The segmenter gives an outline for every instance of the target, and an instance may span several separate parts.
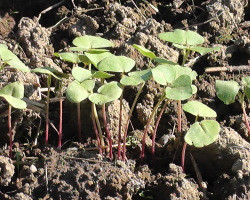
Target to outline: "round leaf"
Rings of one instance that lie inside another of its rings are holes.
[[[90,95],[90,92],[82,85],[77,81],[76,80],[72,82],[71,82],[68,86],[66,90],[66,96],[69,101],[73,103],[79,103],[85,99]]]
[[[129,76],[129,77],[124,75],[120,81],[121,84],[126,85],[135,86],[143,82],[145,81],[139,76],[136,76],[132,77],[134,76]]]
[[[158,83],[162,85],[167,85],[167,83],[172,83],[174,81],[176,74],[176,70],[175,66],[171,65],[164,64],[166,65],[160,65],[153,69],[152,68],[152,73],[154,80]]]
[[[5,99],[9,104],[15,108],[20,109],[25,109],[27,106],[26,102],[18,98],[16,98],[12,96],[8,95],[0,94],[1,97],[5,98]]]
[[[91,63],[91,62],[86,55],[79,55],[79,57],[80,61],[86,65],[92,64]]]
[[[93,78],[103,78],[104,79],[109,78],[114,76],[114,75],[101,71],[92,71],[93,74],[92,75]]]
[[[245,86],[250,87],[250,76],[245,76],[247,77],[243,77],[242,80],[242,85]]]
[[[210,144],[214,142],[217,138],[219,134],[220,128],[219,123],[214,120],[204,120],[200,122],[195,122],[190,128],[186,134],[184,138],[184,139],[189,145],[193,145],[196,147],[202,147]]]
[[[7,48],[3,47],[1,48],[0,49],[0,56],[4,63],[6,63],[16,69],[24,72],[30,72],[30,70],[18,57],[9,50]]]
[[[84,80],[89,79],[92,75],[91,71],[88,70],[80,67],[74,67],[72,70],[72,74],[75,79],[79,82],[83,82]]]
[[[172,32],[166,32],[159,34],[159,38],[166,41],[182,45],[189,45],[187,46],[202,44],[204,43],[204,38],[200,35],[197,33],[193,31],[188,30],[188,31],[177,29]]]
[[[166,64],[173,65],[177,65],[177,63],[164,59],[164,58],[157,57],[153,59],[155,61],[159,63],[160,64]]]
[[[151,59],[157,58],[156,57],[156,55],[151,51],[142,46],[134,44],[133,47],[137,49],[141,54]]]
[[[117,56],[113,55],[105,58],[99,63],[98,64],[97,68],[102,71],[117,72],[129,72],[135,65],[135,61],[132,59],[125,56]]]
[[[178,65],[175,65],[176,74],[176,78],[177,78],[182,75],[186,75],[190,76],[191,80],[195,80],[197,76],[197,75],[196,71],[193,70],[189,67],[182,67]]]
[[[190,113],[195,116],[204,117],[215,117],[217,116],[216,112],[204,104],[200,102],[196,101],[191,101],[187,102],[187,103],[183,105],[183,110],[189,113]]]
[[[80,62],[79,55],[76,53],[69,52],[65,52],[63,53],[54,53],[55,56],[58,57],[63,60],[73,63],[78,63]]]
[[[148,70],[137,71],[128,73],[129,76],[132,77],[139,77],[143,79],[145,81],[147,81],[151,78],[152,74],[151,69],[146,69]]]
[[[31,70],[32,72],[37,73],[47,74],[52,76],[57,79],[60,80],[63,78],[68,78],[68,75],[64,74],[65,73],[60,72],[57,70],[53,68],[47,67],[43,67],[39,68],[36,68]]]
[[[86,36],[81,36],[74,39],[73,42],[74,45],[83,49],[87,51],[87,50],[91,49],[100,48],[112,47],[114,44],[108,40],[100,37],[95,36],[85,35]]]
[[[98,89],[98,93],[91,94],[89,97],[89,100],[96,104],[101,105],[102,105],[109,102],[113,101],[119,98],[122,93],[122,88],[121,88],[119,83],[115,82],[111,82],[102,86]]]
[[[197,92],[197,87],[195,85],[191,85],[192,89],[192,94],[196,94]]]
[[[218,98],[226,104],[229,104],[234,102],[235,100],[235,98],[240,88],[239,84],[235,81],[227,81],[217,80],[216,83],[216,90]]]
[[[210,52],[215,51],[219,51],[220,49],[220,47],[215,47],[209,48],[197,46],[192,46],[194,47],[190,47],[191,52],[192,51],[195,51],[201,54],[202,55],[204,55]]]
[[[167,87],[165,90],[165,96],[170,99],[177,100],[184,100],[190,98],[192,95],[191,79],[190,77],[186,75],[182,75],[175,80],[171,86],[172,87]]]
[[[94,52],[88,53],[90,52],[85,52],[85,54],[87,57],[96,68],[98,64],[98,63],[104,59],[105,58],[113,55],[112,53],[108,52]]]
[[[23,83],[22,83],[19,81],[15,82],[14,82],[5,86],[0,90],[0,94],[3,95],[7,95],[12,96],[16,98],[19,98],[20,99],[24,97],[24,88]]]

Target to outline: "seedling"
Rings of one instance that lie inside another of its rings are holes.
[[[98,70],[109,72],[116,72],[121,73],[121,78],[135,66],[135,61],[130,58],[123,56],[113,56],[115,55],[104,58],[97,66]],[[125,85],[120,85],[121,89],[120,100],[120,109],[119,122],[118,141],[118,159],[121,159],[121,140],[122,140],[121,136],[121,132],[122,124],[121,125],[122,119],[122,107],[123,93]],[[124,144],[122,145],[126,145],[126,133],[124,133],[123,142]],[[123,153],[123,160],[125,160],[125,153]],[[127,81],[121,81],[127,85],[126,82]]]
[[[184,170],[185,156],[185,152],[187,144],[192,145],[199,148],[205,146],[206,146],[214,142],[217,138],[219,134],[220,130],[220,126],[218,122],[214,120],[208,120],[205,118],[213,118],[217,117],[217,116],[216,112],[204,104],[200,102],[196,101],[190,101],[183,105],[183,110],[195,116],[196,117],[195,122],[195,123],[191,125],[189,129],[184,138],[185,141],[184,146],[182,152],[182,167]],[[199,122],[197,118],[202,117],[205,119]]]
[[[11,111],[12,107],[19,109],[25,109],[27,105],[26,104],[23,100],[20,99],[24,97],[24,87],[22,83],[18,81],[7,85],[0,90],[0,97],[2,97],[9,103],[8,116],[8,124],[10,140],[9,141],[10,148],[9,153],[9,157],[12,158],[12,142],[13,138],[12,134],[11,115]]]
[[[219,47],[209,48],[198,46],[204,43],[204,38],[196,32],[188,30],[188,31],[177,29],[172,32],[167,32],[159,34],[159,38],[165,41],[173,43],[173,46],[178,47],[176,48],[182,49],[183,60],[182,61],[182,66],[184,66],[187,61],[189,56],[191,52],[192,51],[200,53],[202,55],[204,55],[212,51],[219,50]],[[178,132],[181,132],[181,100],[178,100],[178,112],[177,110],[178,116]]]
[[[37,73],[46,74],[48,75],[47,82],[47,88],[48,86],[46,101],[46,125],[45,140],[45,144],[48,144],[49,130],[49,109],[50,93],[50,89],[52,78],[53,77],[61,82],[62,78],[67,78],[69,77],[61,72],[60,72],[55,69],[48,67],[40,67],[42,68],[37,68],[32,70],[32,72]],[[60,123],[59,130],[62,131],[62,98],[60,94],[60,120],[59,125]],[[61,145],[62,132],[59,132],[59,138],[58,143],[60,149]]]
[[[222,101],[227,105],[235,102],[236,95],[237,97],[238,95],[238,99],[241,105],[246,126],[248,130],[248,134],[250,137],[250,127],[247,114],[246,115],[245,104],[245,98],[250,99],[250,77],[248,76],[242,78],[241,85],[235,81],[227,81],[217,80],[216,83],[216,90],[218,98]],[[241,87],[243,89],[240,91]]]
[[[204,39],[202,36],[195,32],[189,30],[187,31],[177,29],[172,32],[167,32],[159,34],[159,38],[165,41],[173,43],[173,46],[178,47],[176,48],[182,49],[182,53],[183,57],[182,62],[182,66],[185,66],[185,62],[186,63],[191,52],[192,51],[200,53],[202,55],[204,55],[212,51],[219,50],[219,47],[208,48],[199,46],[197,45],[201,45],[204,43]],[[178,108],[177,112],[178,118],[178,132],[182,132],[181,123],[181,117],[182,119],[181,112],[181,100],[184,100],[182,99],[178,99]],[[183,79],[180,79],[175,85],[179,88],[183,88]],[[185,142],[183,147],[182,154],[182,158],[186,157],[185,156],[186,143]],[[173,96],[175,94],[173,89],[169,89],[167,90],[173,92]],[[195,89],[194,86],[192,90],[194,94],[194,91],[198,89]],[[182,163],[182,167],[184,170],[184,163]],[[187,91],[191,92],[190,91],[190,87],[189,90],[186,86]]]
[[[30,72],[30,70],[18,57],[9,50],[8,49],[6,45],[2,44],[0,44],[0,57],[4,65],[3,66],[1,65],[2,68],[7,65],[9,65],[14,68],[23,72]]]
[[[98,117],[95,104],[108,101],[112,98],[110,94],[106,97],[103,91],[106,91],[108,87],[111,87],[111,85],[103,88],[99,88],[98,92],[101,92],[98,94],[93,94],[93,89],[95,84],[94,79],[99,77],[104,85],[104,79],[114,76],[102,71],[94,71],[91,66],[92,64],[96,67],[99,62],[105,58],[112,55],[108,50],[101,48],[112,47],[113,43],[108,40],[99,37],[84,35],[86,36],[78,37],[73,40],[73,44],[77,47],[71,47],[70,50],[75,51],[85,52],[84,54],[72,53],[64,53],[61,57],[61,53],[57,54],[63,59],[72,62],[72,61],[78,64],[79,60],[83,63],[88,66],[88,70],[79,67],[73,68],[72,73],[73,77],[78,81],[78,86],[76,86],[76,82],[69,85],[69,87],[67,90],[67,97],[77,104],[78,116],[78,134],[81,142],[82,141],[81,137],[80,112],[80,102],[87,98],[92,98],[92,119],[94,128],[97,138],[97,142],[99,147],[104,146],[104,141],[103,137],[100,123]],[[107,128],[106,124],[105,107],[105,102],[102,105],[104,123],[106,128],[107,136],[109,139],[110,147],[112,147],[112,142],[111,137]],[[79,84],[91,79],[93,88],[88,88],[88,91],[82,87],[80,89]],[[85,90],[82,95],[78,95],[74,90],[73,87],[78,87],[78,91],[83,89]],[[110,157],[112,157],[112,148],[110,150]],[[101,148],[99,148],[99,152],[101,153]],[[75,99],[74,101],[70,96]]]

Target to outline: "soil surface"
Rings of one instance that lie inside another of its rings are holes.
[[[131,127],[128,135],[132,143],[127,150],[127,161],[116,160],[117,151],[114,147],[115,158],[111,161],[105,154],[99,155],[90,114],[92,105],[87,101],[81,102],[83,144],[78,139],[77,132],[76,105],[64,100],[63,105],[63,149],[57,149],[57,132],[50,126],[49,146],[44,144],[45,122],[45,111],[43,107],[29,108],[22,110],[13,110],[12,116],[13,140],[13,158],[8,158],[9,151],[7,117],[8,106],[4,100],[0,98],[0,199],[13,200],[45,199],[56,200],[76,199],[89,200],[115,200],[126,199],[141,200],[145,199],[163,200],[192,199],[237,200],[250,199],[250,141],[239,102],[226,105],[216,97],[215,80],[233,80],[240,81],[243,76],[249,75],[250,63],[250,2],[246,0],[208,0],[204,1],[178,0],[119,1],[89,0],[66,0],[62,1],[0,0],[0,44],[4,44],[28,66],[32,68],[47,66],[70,75],[73,64],[61,61],[54,56],[54,52],[67,52],[75,37],[85,35],[95,35],[111,40],[116,46],[110,50],[116,55],[125,55],[135,60],[137,70],[147,69],[150,61],[141,55],[132,45],[139,44],[152,51],[158,56],[177,63],[181,60],[181,51],[159,39],[159,33],[180,29],[196,31],[206,39],[204,46],[211,47],[219,46],[222,50],[199,57],[191,67],[198,73],[198,78],[195,82],[198,91],[194,98],[206,104],[217,112],[217,120],[220,124],[221,130],[218,139],[212,144],[202,148],[187,146],[185,171],[180,167],[183,136],[193,119],[183,112],[183,133],[177,133],[176,101],[169,101],[159,125],[157,134],[156,157],[154,161],[151,156],[151,137],[155,127],[155,120],[151,123],[146,140],[146,155],[143,163],[139,161],[143,131],[163,88],[152,80],[148,81],[141,94],[131,119]],[[46,93],[40,92],[40,88],[46,88],[46,77],[29,73],[18,72],[9,68],[4,68],[0,73],[0,88],[14,81],[21,81],[25,87],[25,97],[27,101],[38,102],[44,105]],[[106,106],[108,126],[113,137],[114,145],[117,145],[119,126],[120,101],[114,101]],[[121,123],[124,127],[131,106],[139,87],[129,87],[125,89],[123,104],[123,119]],[[57,94],[53,92],[50,107],[50,123],[56,126],[59,122],[59,104]],[[209,67],[228,67],[232,70],[208,73],[204,70]],[[98,108],[99,117],[102,118],[101,108]],[[193,54],[190,62],[199,55]],[[246,110],[249,114],[249,105]]]

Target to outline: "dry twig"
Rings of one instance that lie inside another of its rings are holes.
[[[218,67],[210,67],[205,69],[205,72],[208,73],[221,72],[225,72],[227,71],[232,72],[239,71],[250,72],[250,65],[242,65],[238,66],[234,66]]]

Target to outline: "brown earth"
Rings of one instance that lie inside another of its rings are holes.
[[[54,57],[52,53],[68,51],[74,38],[81,35],[97,35],[111,40],[116,46],[111,50],[117,55],[124,55],[135,59],[137,69],[146,69],[150,61],[141,55],[131,45],[139,44],[153,51],[156,55],[178,63],[180,52],[170,45],[166,45],[158,38],[158,34],[178,28],[194,30],[206,38],[205,46],[219,46],[223,50],[200,57],[192,67],[196,70],[199,76],[195,83],[198,89],[197,98],[217,112],[217,120],[221,126],[219,138],[211,145],[201,148],[187,147],[185,173],[180,166],[183,134],[172,134],[175,130],[177,104],[170,101],[162,117],[157,134],[157,146],[156,159],[153,163],[150,155],[151,135],[155,127],[152,122],[147,139],[146,159],[142,165],[139,161],[140,144],[144,128],[162,89],[153,81],[149,81],[144,89],[131,119],[133,127],[129,134],[135,144],[127,149],[127,161],[111,160],[98,154],[90,114],[90,104],[86,100],[82,104],[82,121],[84,144],[80,144],[77,137],[76,106],[64,100],[63,146],[62,150],[57,150],[57,134],[51,127],[49,142],[51,146],[44,146],[44,111],[31,109],[12,112],[14,139],[14,152],[18,152],[22,157],[8,158],[8,143],[9,139],[6,114],[7,106],[1,100],[0,111],[0,199],[17,200],[42,199],[61,200],[59,199],[105,200],[131,199],[138,200],[146,199],[165,200],[189,199],[242,200],[250,199],[250,145],[240,106],[236,103],[226,106],[215,95],[215,80],[238,80],[249,73],[250,53],[250,6],[248,0],[216,0],[202,1],[180,0],[125,1],[67,0],[40,15],[42,11],[59,2],[58,0],[23,1],[1,0],[0,5],[0,43],[6,44],[10,50],[31,68],[48,66],[69,74],[73,64],[63,62]],[[39,86],[46,87],[46,78],[5,69],[0,72],[0,87],[17,80],[23,81],[25,88],[25,98],[43,103],[44,97],[38,93]],[[107,106],[109,128],[116,142],[117,138],[119,102],[114,102]],[[128,112],[138,87],[132,87],[125,90],[123,107]],[[50,119],[53,124],[58,124],[59,103],[56,101],[51,103]],[[205,68],[209,67],[232,66],[236,66],[236,71],[205,73]],[[189,125],[190,115],[183,118],[184,132]],[[238,71],[237,66],[248,65],[245,71]],[[168,142],[162,142],[163,138],[168,138]],[[197,166],[192,161],[192,156]],[[123,118],[127,117],[125,112]]]

